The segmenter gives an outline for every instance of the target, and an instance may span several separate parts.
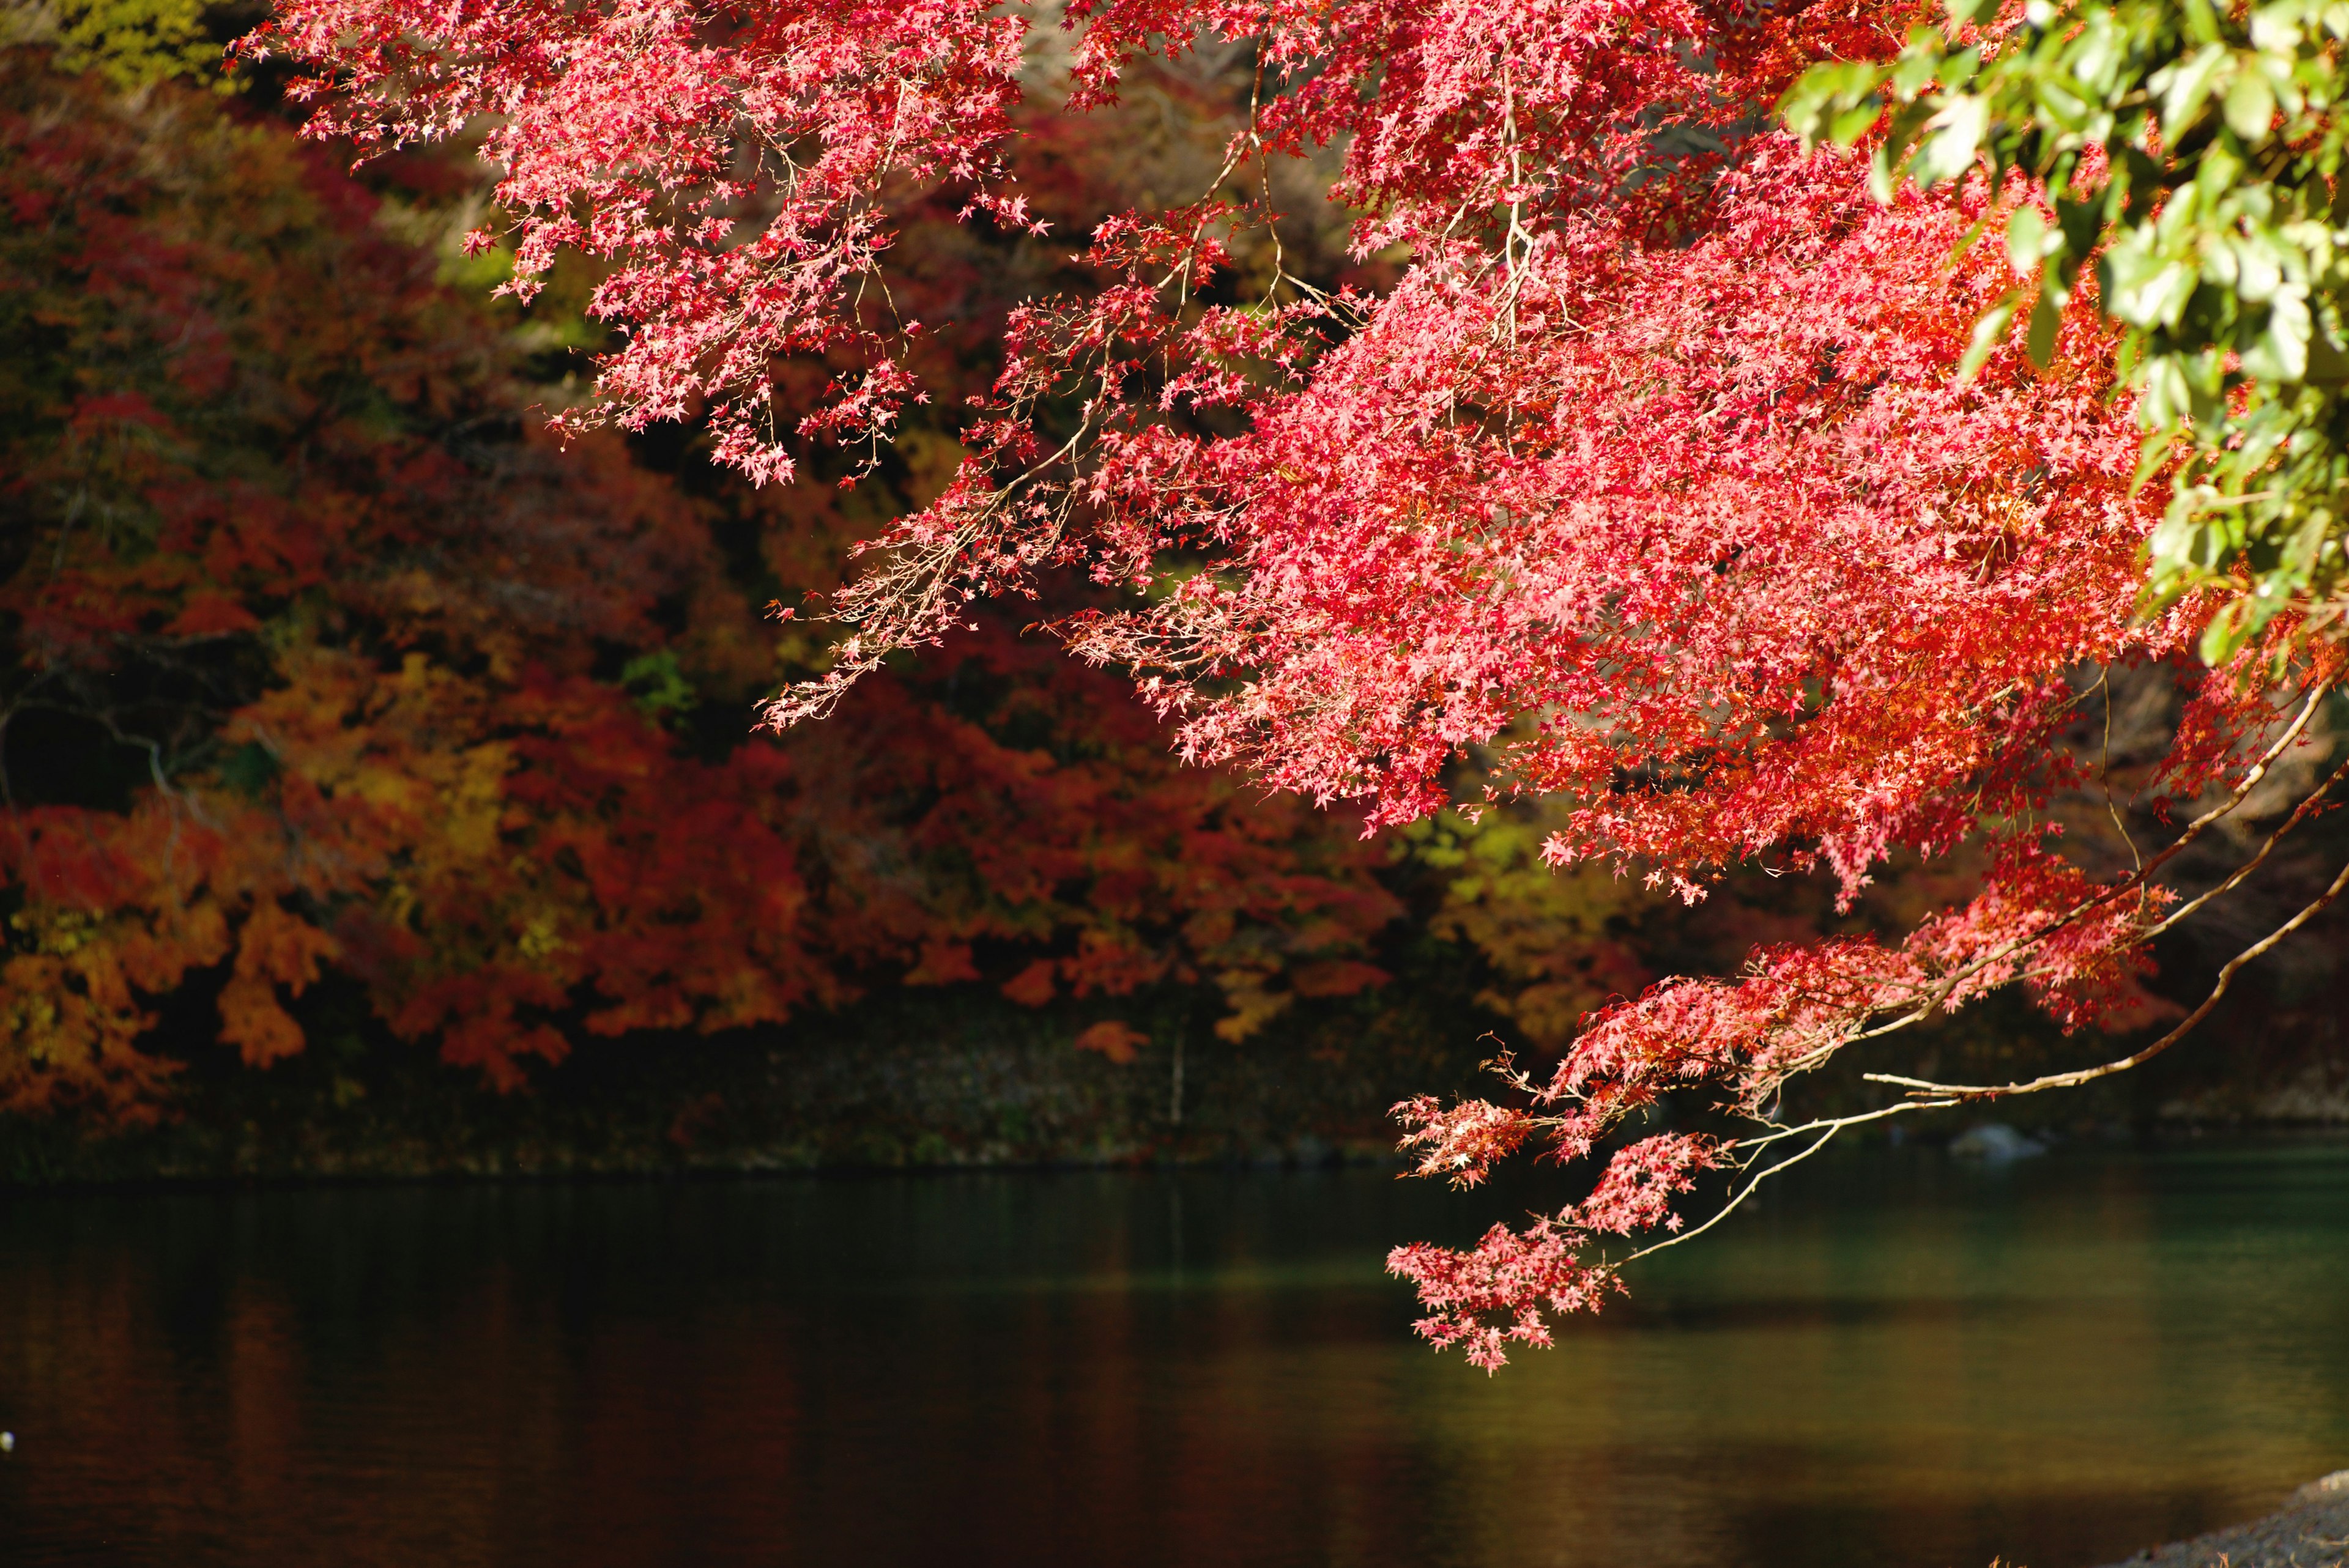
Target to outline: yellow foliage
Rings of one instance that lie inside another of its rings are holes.
[[[1584,1014],[1616,995],[1634,994],[1650,979],[1617,927],[1641,897],[1637,887],[1589,863],[1557,870],[1541,861],[1540,845],[1555,830],[1553,805],[1527,803],[1488,809],[1474,820],[1461,812],[1445,812],[1408,830],[1405,851],[1446,875],[1443,901],[1429,927],[1433,934],[1464,942],[1476,949],[1487,962],[1495,982],[1478,994],[1478,1001],[1512,1022],[1522,1044],[1552,1052],[1569,1041]]]
[[[219,69],[222,48],[204,35],[202,0],[59,0],[54,8],[59,66],[72,71],[95,70],[118,88],[134,90],[174,76],[194,76]]]

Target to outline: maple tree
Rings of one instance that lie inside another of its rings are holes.
[[[566,246],[610,265],[593,308],[624,335],[569,430],[706,412],[726,459],[757,480],[786,479],[806,437],[875,449],[927,396],[915,367],[930,323],[891,294],[892,206],[921,191],[997,232],[1037,224],[1007,155],[1042,39],[1060,51],[1059,111],[1100,109],[1137,64],[1213,47],[1243,51],[1246,111],[1212,180],[1097,226],[1092,286],[1043,294],[1008,318],[1002,371],[957,431],[968,455],[940,495],[881,534],[831,612],[849,626],[829,670],[770,706],[775,725],[827,714],[897,649],[943,640],[985,601],[1073,568],[1121,597],[1058,622],[1085,659],[1131,668],[1190,760],[1242,763],[1282,789],[1399,825],[1446,806],[1475,748],[1483,801],[1551,800],[1550,861],[1628,864],[1693,900],[1738,864],[1824,874],[1849,903],[1890,858],[1980,847],[1980,889],[1892,941],[1851,937],[1765,948],[1734,978],[1668,980],[1593,1015],[1547,1076],[1512,1072],[1506,1099],[1402,1107],[1423,1172],[1469,1183],[1519,1148],[1609,1155],[1588,1198],[1465,1252],[1408,1246],[1392,1259],[1432,1308],[1421,1329],[1487,1367],[1614,1286],[1609,1241],[1680,1225],[1673,1201],[1709,1169],[1766,1170],[1860,1120],[2096,1078],[2166,1049],[2217,997],[2126,1057],[2020,1083],[1952,1086],[1879,1074],[1904,1099],[1848,1117],[1781,1120],[1785,1092],[1842,1052],[2016,984],[2072,1028],[2137,1008],[2147,941],[2192,912],[2161,872],[2317,734],[2343,664],[2332,621],[2339,531],[2276,500],[2338,483],[2332,391],[2308,388],[2305,272],[2335,264],[2289,211],[2195,206],[2249,158],[2304,208],[2332,178],[2331,10],[2270,5],[2241,19],[2154,5],[1961,7],[1781,8],[1686,0],[1075,1],[1055,13],[950,0],[877,6],[664,2],[442,9],[403,0],[288,0],[247,52],[287,51],[315,67],[316,129],[388,148],[485,121],[524,294]],[[2086,701],[2129,670],[2167,671],[2188,693],[2169,748],[2139,793],[2199,808],[2160,847],[2109,876],[2058,854],[2055,796],[2098,784],[2098,761],[2063,741]],[[1317,278],[1286,260],[1273,170],[1320,157],[1368,275]],[[1748,1131],[1639,1131],[1661,1099],[1707,1095]],[[1876,144],[1926,192],[1772,123],[1782,100],[1804,130]],[[2099,17],[2136,19],[2124,68],[2095,76]],[[2219,985],[2338,896],[2341,882],[2221,971]],[[815,355],[831,373],[786,395],[775,365]],[[2218,141],[2205,124],[2215,73],[2236,72]],[[2270,284],[2267,221],[2301,248]],[[2121,105],[2064,120],[2085,82]],[[2166,524],[2150,478],[2168,474],[2185,500]],[[2276,834],[2322,808],[2327,777]]]
[[[1025,1006],[1091,997],[1087,1047],[1127,1057],[1140,1039],[1114,1000],[1154,985],[1199,985],[1222,1002],[1222,1032],[1242,1038],[1299,995],[1348,995],[1377,981],[1366,943],[1394,913],[1371,847],[1302,806],[1266,810],[1234,779],[1178,768],[1116,683],[989,626],[945,659],[884,676],[860,696],[855,722],[781,743],[748,736],[737,717],[795,653],[763,634],[742,578],[811,588],[859,526],[825,484],[700,498],[597,437],[563,452],[531,421],[509,336],[443,279],[444,259],[413,238],[458,170],[414,161],[378,191],[351,181],[343,152],[301,147],[286,129],[168,81],[128,96],[17,47],[0,65],[0,242],[10,284],[0,292],[0,469],[13,527],[0,568],[1,789],[0,1107],[150,1119],[167,1109],[174,1057],[153,1047],[158,997],[216,986],[222,1040],[258,1067],[304,1047],[297,998],[329,970],[355,978],[388,1029],[510,1086],[585,1033],[731,1029],[843,1001],[878,982],[983,985]],[[756,561],[730,562],[727,531]]]

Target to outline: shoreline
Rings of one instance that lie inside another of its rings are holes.
[[[2107,1568],[2341,1568],[2349,1562],[2349,1470],[2342,1469],[2297,1489],[2278,1510],[2261,1518],[2189,1540],[2144,1551]]]
[[[1030,1150],[926,1148],[919,1140],[867,1150],[852,1145],[831,1156],[795,1142],[710,1149],[644,1141],[613,1147],[560,1138],[482,1139],[466,1150],[431,1149],[392,1140],[352,1150],[298,1148],[255,1159],[252,1148],[209,1150],[214,1159],[175,1159],[151,1147],[156,1132],[130,1133],[119,1144],[77,1138],[74,1129],[0,1119],[0,1198],[391,1186],[662,1182],[1071,1174],[1091,1172],[1321,1171],[1399,1168],[1409,1163],[1388,1137],[1343,1130],[1296,1130],[1282,1138],[1256,1129],[1204,1126],[1187,1139]],[[2349,1124],[2250,1123],[2223,1126],[2158,1126],[2138,1132],[2059,1138],[2045,1150],[2034,1142],[2026,1154],[2349,1144]],[[1940,1151],[1960,1169],[2002,1170],[2025,1155],[1957,1149],[1958,1139],[1918,1139],[1906,1145],[1917,1153]]]

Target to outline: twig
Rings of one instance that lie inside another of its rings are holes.
[[[2224,881],[2174,911],[2147,933],[2147,938],[2162,934],[2212,900],[2240,885],[2267,860],[2278,843],[2313,811],[2318,801],[2349,773],[2349,758],[2338,768],[2270,835],[2251,859],[2242,864]]]
[[[2001,1086],[1959,1086],[1895,1075],[1864,1074],[1866,1080],[1909,1088],[1912,1094],[1971,1099],[1986,1099],[2078,1086],[2134,1068],[2167,1050],[2202,1021],[2227,992],[2240,970],[2320,913],[2349,888],[2349,864],[2344,864],[2326,891],[2275,931],[2236,955],[2220,971],[2210,993],[2185,1019],[2166,1035],[2131,1056],[2095,1067]]]
[[[1700,1225],[1634,1253],[1622,1260],[1624,1265],[1704,1233],[1737,1209],[1766,1178],[1806,1159],[1826,1145],[1840,1129],[1831,1126],[1816,1140],[1802,1151],[1761,1171],[1718,1212]]]
[[[1820,1136],[1799,1152],[1760,1170],[1723,1208],[1702,1224],[1626,1256],[1619,1267],[1700,1235],[1735,1211],[1767,1179],[1812,1156],[1846,1128],[1895,1115],[1954,1104],[1953,1100],[1936,1101],[1915,1099],[1848,1117],[1816,1121],[1799,1127],[1784,1129],[1764,1137],[1741,1142],[1740,1148],[1759,1149],[1789,1137],[1818,1130]]]

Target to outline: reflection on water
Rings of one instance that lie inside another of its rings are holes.
[[[1510,1201],[1466,1202],[1382,1173],[1012,1176],[678,1184],[369,1188],[262,1193],[0,1198],[0,1419],[20,1440],[0,1467],[0,1560],[189,1564],[1513,1564],[1669,1565],[2090,1563],[2263,1510],[2297,1481],[2349,1463],[2349,1147],[2335,1143],[2142,1156],[2064,1154],[2003,1171],[1964,1170],[1929,1153],[1868,1155],[1808,1176],[1703,1240],[1643,1264],[1632,1299],[1489,1380],[1409,1339],[1410,1299],[1379,1270],[1393,1241],[1470,1233]]]

